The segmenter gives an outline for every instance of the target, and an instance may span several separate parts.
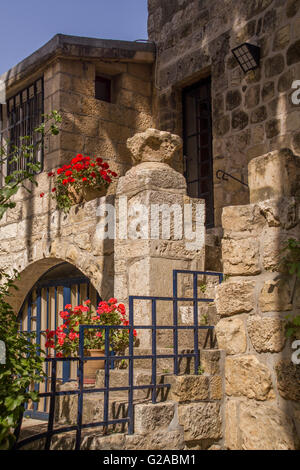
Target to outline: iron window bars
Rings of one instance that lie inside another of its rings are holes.
[[[2,110],[0,136],[2,143],[4,135],[8,142],[7,151],[9,156],[13,151],[14,146],[20,147],[22,144],[22,137],[26,136],[30,136],[30,141],[25,144],[35,145],[41,137],[33,130],[42,123],[44,108],[44,95],[43,78],[39,78],[35,82],[7,100],[6,108],[6,114],[4,117],[4,108],[2,105]],[[22,153],[17,161],[12,161],[12,158],[8,159],[6,172],[7,176],[16,170],[24,170],[26,167],[26,160]],[[43,151],[42,145],[34,156],[34,161],[43,164]]]
[[[206,203],[206,227],[210,228],[214,226],[214,198],[213,175],[212,129],[211,90],[211,77],[202,80],[196,84],[183,90],[182,101],[183,99],[183,129],[184,151],[184,172],[187,182],[188,196],[205,199]]]
[[[198,375],[199,359],[200,354],[198,340],[199,329],[207,330],[211,342],[209,346],[213,347],[213,326],[198,326],[198,302],[211,302],[215,299],[203,298],[198,298],[198,275],[217,276],[220,284],[223,280],[223,274],[216,272],[173,270],[173,297],[135,296],[129,296],[129,326],[111,325],[107,326],[79,325],[79,357],[59,358],[46,358],[45,360],[51,363],[51,391],[39,394],[40,397],[50,397],[50,407],[47,431],[32,436],[16,443],[15,450],[40,439],[45,439],[45,450],[50,450],[52,437],[63,432],[76,431],[75,444],[75,450],[80,450],[82,430],[90,428],[100,427],[107,428],[107,426],[123,423],[128,423],[128,434],[134,434],[134,409],[133,396],[134,390],[151,390],[152,403],[156,403],[157,398],[156,391],[161,388],[170,388],[170,384],[157,384],[157,359],[166,358],[174,358],[174,374],[178,376],[178,360],[183,357],[194,358],[194,373]],[[128,386],[120,387],[109,387],[110,362],[112,359],[109,352],[109,331],[111,329],[129,329],[129,354],[122,356],[113,356],[113,360],[129,360],[129,373]],[[68,395],[78,395],[77,414],[77,424],[54,429],[55,401],[57,396],[66,396]],[[56,391],[57,362],[79,361],[78,376],[78,390]],[[82,424],[83,404],[83,397],[85,393],[99,393],[104,393],[104,402],[103,421]],[[105,360],[105,369],[104,388],[83,388],[83,376],[84,362],[89,360]],[[105,356],[97,357],[84,356],[84,332],[88,329],[100,329],[105,330]],[[127,418],[109,419],[109,392],[128,391],[128,414]],[[151,384],[145,385],[134,385],[134,359],[152,359],[152,377]],[[149,328],[152,332],[152,354],[146,355],[134,355],[134,329],[144,330]],[[142,300],[151,301],[152,325],[134,325],[134,300]],[[173,330],[174,348],[174,354],[156,354],[156,338],[157,330]],[[158,301],[173,301],[173,326],[168,326],[157,325],[156,316],[156,306]],[[179,301],[193,301],[194,325],[188,326],[178,325],[178,305]],[[194,352],[188,353],[178,353],[178,334],[179,330],[194,330]],[[191,274],[193,278],[193,297],[178,297],[178,274]],[[21,422],[16,431],[16,439],[21,428]]]

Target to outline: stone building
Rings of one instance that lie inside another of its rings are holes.
[[[216,288],[216,311],[209,312],[208,321],[215,325],[222,360],[215,369],[209,365],[196,394],[186,397],[177,383],[172,400],[178,404],[178,414],[174,410],[161,423],[167,430],[176,413],[179,426],[170,439],[174,448],[208,448],[212,444],[231,449],[295,449],[299,444],[300,415],[299,394],[299,367],[291,362],[291,344],[284,337],[284,316],[290,312],[299,313],[299,283],[277,271],[281,248],[288,238],[299,238],[299,194],[300,106],[293,98],[293,83],[300,78],[300,5],[298,0],[250,0],[246,2],[227,0],[148,0],[148,42],[125,42],[57,35],[44,46],[1,77],[6,82],[7,104],[1,108],[2,129],[9,123],[15,130],[22,120],[22,112],[33,107],[29,120],[56,109],[63,115],[61,134],[44,143],[42,172],[37,176],[38,186],[30,194],[22,190],[16,196],[17,206],[0,221],[0,267],[9,270],[14,267],[21,273],[20,290],[13,300],[17,312],[28,294],[38,281],[47,282],[51,298],[57,288],[59,305],[63,307],[64,293],[53,284],[56,279],[73,279],[81,276],[92,284],[90,295],[107,298],[113,294],[125,303],[130,295],[171,295],[173,269],[203,269],[223,272],[231,278]],[[134,204],[202,202],[201,242],[195,251],[186,249],[181,240],[98,240],[96,230],[99,217],[97,210],[104,200],[94,200],[72,208],[68,217],[57,211],[51,198],[39,198],[40,192],[52,193],[47,173],[66,163],[79,152],[103,157],[121,177],[116,185],[110,188],[105,200],[114,204],[124,195]],[[246,42],[261,48],[258,67],[245,74],[231,51]],[[154,128],[180,136],[183,142],[169,134],[147,129]],[[148,318],[146,310],[140,309],[139,320]],[[199,425],[204,416],[210,433]],[[146,335],[142,340],[142,347],[150,346]],[[140,435],[150,432],[140,424]],[[145,446],[141,437],[136,446]],[[167,412],[162,405],[157,414]],[[71,300],[76,294],[70,289]]]

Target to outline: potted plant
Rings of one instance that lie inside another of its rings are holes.
[[[77,357],[79,352],[79,325],[86,325],[103,326],[108,325],[125,326],[130,325],[126,317],[126,310],[124,304],[117,303],[117,299],[112,298],[107,302],[101,301],[96,309],[92,305],[90,300],[86,300],[83,305],[73,307],[69,304],[65,306],[65,310],[60,312],[60,316],[65,322],[55,330],[46,330],[46,340],[45,347],[54,349],[57,357],[66,357],[70,356]],[[96,357],[105,355],[105,329],[86,329],[84,333],[84,348],[86,356]],[[129,343],[129,330],[124,329],[109,329],[109,352],[122,354],[125,350]],[[87,361],[84,368],[84,383],[95,383],[97,369],[103,369],[105,365],[105,361],[100,359],[99,360]],[[134,329],[134,338],[137,335]]]
[[[84,156],[79,154],[72,159],[70,164],[61,167],[57,169],[56,173],[52,171],[48,173],[48,177],[55,178],[52,190],[53,196],[56,200],[58,209],[68,212],[73,204],[78,204],[84,201],[88,201],[105,195],[108,187],[112,183],[113,178],[117,177],[117,173],[110,170],[108,163],[103,161],[102,158],[92,158],[88,156]],[[43,197],[45,194],[41,192],[40,196]]]

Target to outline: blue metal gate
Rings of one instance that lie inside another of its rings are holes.
[[[214,347],[213,325],[199,325],[198,318],[198,306],[200,302],[211,303],[215,299],[198,297],[198,276],[214,276],[220,284],[223,280],[223,273],[180,270],[173,270],[173,297],[137,296],[129,296],[129,326],[104,326],[80,325],[79,336],[79,357],[57,358],[46,359],[46,363],[51,365],[51,384],[50,389],[40,395],[41,399],[50,399],[50,410],[47,431],[40,433],[18,442],[21,422],[15,434],[17,439],[15,450],[40,439],[45,439],[45,450],[49,450],[51,446],[51,440],[53,436],[67,432],[76,431],[74,449],[79,451],[81,444],[82,430],[101,427],[106,430],[108,426],[120,423],[128,423],[128,434],[134,434],[134,411],[133,392],[138,389],[151,390],[152,404],[157,402],[157,391],[162,388],[169,389],[171,384],[165,383],[157,383],[157,361],[161,358],[173,359],[173,374],[179,375],[179,360],[183,358],[192,358],[194,365],[194,374],[199,374],[200,350],[198,340],[198,335],[201,330],[206,331],[210,349]],[[129,361],[128,376],[128,385],[114,387],[110,387],[110,364],[112,360],[109,353],[109,334],[105,334],[105,357],[84,357],[84,332],[88,329],[103,329],[108,330],[112,328],[125,328],[129,330],[129,343],[128,354],[120,356],[114,356],[114,360],[125,360]],[[54,420],[55,403],[58,396],[78,395],[77,414],[77,423],[69,426],[57,426]],[[99,359],[105,360],[105,382],[103,388],[88,388],[83,386],[83,374],[84,362]],[[90,393],[104,393],[103,421],[83,423],[83,396]],[[56,391],[57,373],[60,364],[70,364],[73,363],[79,364],[78,385],[76,390],[62,391]],[[126,418],[109,419],[109,396],[112,391],[128,390],[128,413]],[[134,385],[134,363],[135,359],[150,359],[152,363],[152,376],[150,384]],[[152,330],[152,344],[151,353],[147,355],[136,355],[134,349],[134,329],[141,330]],[[151,302],[151,325],[136,325],[134,319],[135,301]],[[158,354],[156,338],[158,331],[163,329],[173,331],[173,352],[171,349],[169,354]],[[171,326],[157,324],[157,302],[173,303],[173,321]],[[180,302],[193,302],[193,325],[178,325],[178,308]],[[192,352],[180,352],[178,346],[178,333],[183,330],[192,331],[194,339]],[[178,285],[178,278],[180,274],[192,275],[192,295],[188,297],[179,296]],[[206,340],[203,348],[207,347]]]
[[[63,307],[67,304],[79,305],[85,300],[89,298],[95,306],[101,300],[97,292],[88,279],[84,276],[73,277],[61,279],[43,280],[44,275],[34,286],[28,294],[19,312],[20,331],[36,332],[37,343],[48,356],[52,351],[44,347],[46,340],[44,334],[46,329],[55,329],[63,323],[58,313],[65,308]],[[49,412],[49,400],[47,397],[41,399],[39,403],[30,403],[25,412],[26,416],[37,419],[47,420]],[[64,383],[73,380],[77,380],[77,364],[66,361],[59,364],[56,373],[58,382]],[[44,370],[47,376],[43,384],[32,384],[33,389],[41,393],[46,393],[50,390],[51,380],[51,372],[49,366],[49,362],[45,360]]]

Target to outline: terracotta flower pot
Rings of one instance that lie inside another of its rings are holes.
[[[86,186],[88,187],[83,187],[83,199],[87,202],[92,200],[106,195],[107,191],[107,187],[103,186],[99,188],[93,188]]]
[[[99,188],[93,188],[88,186],[84,186],[79,189],[75,189],[72,185],[68,189],[69,196],[73,204],[79,204],[83,202],[87,202],[92,200],[106,195],[107,191],[107,187],[103,186]]]
[[[94,384],[96,379],[96,374],[99,369],[103,370],[105,367],[105,360],[98,359],[100,360],[90,360],[85,362],[84,365],[84,384]],[[105,353],[103,350],[97,349],[89,349],[84,352],[85,356],[94,357],[105,357]]]
[[[73,204],[79,204],[83,202],[84,198],[82,189],[78,190],[76,190],[73,186],[69,186],[68,189],[68,194]]]

